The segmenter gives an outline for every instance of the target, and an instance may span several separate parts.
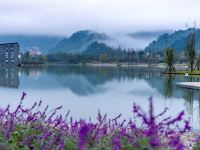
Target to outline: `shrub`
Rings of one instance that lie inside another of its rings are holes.
[[[95,149],[100,150],[104,149],[109,150],[113,149],[114,150],[149,150],[153,149],[157,150],[176,149],[180,150],[187,148],[181,140],[181,135],[190,130],[189,121],[184,119],[184,112],[182,112],[174,118],[170,117],[164,118],[164,114],[167,112],[167,108],[158,115],[154,115],[154,112],[152,98],[149,99],[149,112],[145,113],[139,106],[134,103],[133,106],[133,116],[135,116],[134,120],[141,120],[143,125],[137,126],[136,121],[130,120],[126,121],[121,119],[121,114],[112,119],[108,119],[106,114],[104,115],[98,114],[96,122],[86,121],[81,119],[79,120],[75,120],[71,117],[69,117],[69,111],[65,117],[56,113],[62,106],[54,109],[48,113],[48,106],[43,110],[41,110],[42,101],[36,103],[30,108],[25,108],[22,104],[27,93],[23,93],[21,100],[15,111],[11,111],[9,106],[6,108],[0,110],[0,147],[8,144],[10,149],[25,149],[42,149],[46,150],[55,149],[60,150],[64,149],[75,150],[77,149],[82,150],[86,149],[91,150]],[[177,125],[181,122],[185,124],[182,129]]]

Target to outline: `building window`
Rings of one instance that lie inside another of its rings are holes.
[[[6,58],[8,58],[8,52],[6,52]]]

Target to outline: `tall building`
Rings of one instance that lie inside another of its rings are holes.
[[[20,47],[18,43],[3,43],[5,44],[0,44],[0,65],[18,65],[19,63],[19,53]]]

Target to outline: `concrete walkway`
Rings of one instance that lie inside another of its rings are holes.
[[[200,82],[180,82],[175,84],[179,87],[191,89],[196,90],[200,90]]]

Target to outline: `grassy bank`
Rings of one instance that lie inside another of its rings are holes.
[[[186,75],[198,75],[199,77],[200,73],[200,70],[186,71],[188,70],[177,70],[179,71],[171,72],[167,72],[164,74],[173,74]]]

